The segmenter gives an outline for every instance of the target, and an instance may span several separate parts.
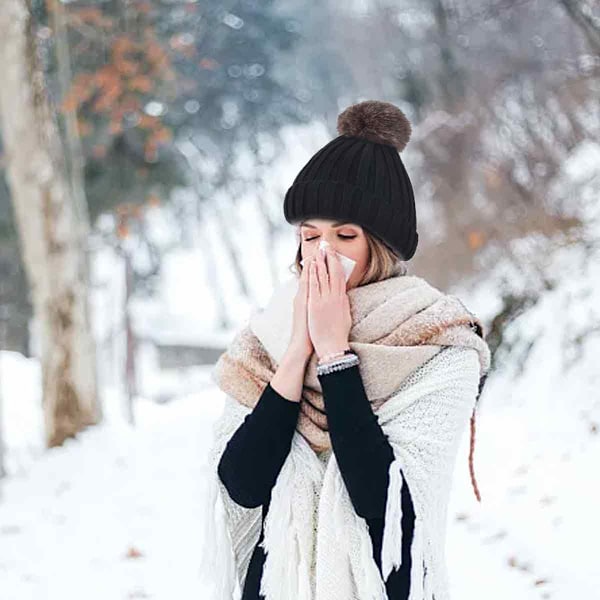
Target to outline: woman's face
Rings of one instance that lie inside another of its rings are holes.
[[[361,226],[354,223],[330,219],[310,218],[300,223],[300,235],[302,260],[315,254],[321,241],[327,241],[335,251],[349,258],[353,259],[356,263],[347,284],[347,289],[355,287],[360,281],[367,268],[369,258],[369,249],[365,234]]]

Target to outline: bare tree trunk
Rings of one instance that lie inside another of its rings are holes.
[[[66,154],[68,154],[68,175],[78,219],[81,224],[89,224],[89,217],[85,194],[85,186],[83,174],[85,165],[84,156],[78,131],[76,110],[68,110],[64,112]],[[57,71],[61,97],[66,93],[70,86],[72,78],[72,72],[69,47],[65,21],[65,9],[61,2],[55,1],[52,5],[52,23],[56,45]],[[89,229],[81,233],[89,234]]]
[[[85,180],[84,176],[85,160],[77,125],[77,109],[65,111],[65,141],[68,154],[68,176],[76,214],[76,220],[79,226],[79,242],[84,255],[84,261],[82,265],[85,270],[83,276],[88,284],[91,279],[91,261],[92,257],[89,243],[91,231],[91,226],[85,190]],[[72,70],[65,15],[65,7],[59,0],[53,0],[52,5],[52,22],[56,44],[56,57],[61,99],[69,88],[72,80]],[[99,394],[97,376],[94,380],[95,387],[94,392],[98,402],[97,411],[98,420],[102,418],[102,407]],[[85,319],[90,329],[92,320],[89,303],[85,302]],[[96,362],[96,348],[92,345],[92,351]]]
[[[96,384],[95,350],[92,332],[87,319],[87,286],[84,252],[81,247],[79,215],[65,179],[60,142],[48,101],[42,73],[39,67],[32,27],[32,18],[26,0],[4,0],[0,17],[0,59],[3,66],[3,81],[0,87],[0,115],[7,154],[7,173],[24,262],[30,287],[39,343],[37,351],[41,363],[43,384],[43,400],[47,446],[56,446],[88,425],[97,423],[99,418]]]

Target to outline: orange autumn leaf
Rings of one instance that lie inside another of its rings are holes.
[[[95,83],[94,76],[90,74],[84,73],[78,75],[73,81],[61,105],[61,110],[65,112],[71,112],[77,110],[77,108],[91,97],[95,89]]]
[[[146,47],[146,57],[155,73],[158,69],[163,68],[169,65],[168,55],[159,43],[153,40],[148,40]]]
[[[77,109],[80,104],[77,94],[72,89],[71,92],[65,96],[61,104],[60,109],[64,113],[73,112]]]
[[[134,546],[130,546],[127,551],[126,556],[128,558],[139,558],[143,556],[143,553],[135,547]]]
[[[128,237],[129,233],[129,229],[126,223],[122,222],[117,225],[116,232],[117,236],[121,239],[124,239]]]
[[[144,93],[149,93],[153,88],[153,84],[152,80],[147,76],[143,75],[139,75],[129,80],[128,86],[130,90],[138,91]]]
[[[173,136],[172,132],[169,128],[165,127],[161,127],[155,131],[152,135],[154,142],[159,143],[167,142],[172,140]]]
[[[122,98],[119,108],[122,113],[129,112],[137,112],[140,108],[141,104],[138,98],[133,95],[129,94]]]
[[[117,37],[114,41],[112,47],[113,55],[121,56],[128,52],[135,51],[136,49],[136,44],[129,36],[122,34]]]
[[[135,75],[139,72],[139,63],[134,60],[127,60],[123,58],[119,58],[114,60],[116,68],[122,76],[131,77]]]
[[[110,110],[114,105],[116,101],[120,94],[120,89],[115,87],[107,90],[97,98],[93,105],[94,110],[98,112],[106,112]]]
[[[113,65],[109,64],[102,67],[94,74],[94,81],[97,86],[103,89],[108,90],[121,87],[121,78],[119,72]]]
[[[468,235],[468,242],[469,246],[472,250],[476,250],[482,246],[484,242],[484,235],[479,231],[471,230]]]
[[[139,117],[139,120],[137,124],[139,128],[145,129],[149,129],[151,130],[155,128],[160,125],[159,118],[145,114],[141,114]]]

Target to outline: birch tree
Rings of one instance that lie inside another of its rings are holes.
[[[84,223],[66,179],[60,138],[51,111],[37,54],[31,14],[27,0],[3,0],[0,15],[0,57],[3,67],[3,80],[0,89],[0,121],[6,152],[6,169],[24,263],[26,269],[34,312],[37,352],[41,363],[46,442],[49,447],[60,445],[67,437],[73,437],[86,426],[97,423],[101,416],[96,391],[95,347],[87,309],[88,303],[83,232],[89,231],[88,223]]]

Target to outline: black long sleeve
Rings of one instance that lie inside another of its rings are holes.
[[[247,508],[254,508],[268,502],[273,487],[289,452],[300,409],[300,403],[288,400],[275,391],[269,383],[265,388],[253,410],[244,420],[229,440],[218,464],[218,474],[232,499],[237,503]]]
[[[365,518],[384,518],[389,477],[388,473],[389,467],[394,458],[393,450],[374,413],[367,398],[358,364],[350,367],[319,376],[324,398],[332,446],[344,481],[357,514]]]

